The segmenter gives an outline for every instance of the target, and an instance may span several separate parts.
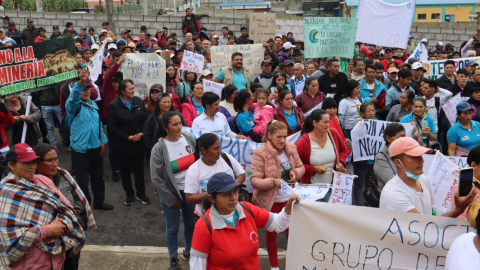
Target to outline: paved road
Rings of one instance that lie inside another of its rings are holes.
[[[106,211],[94,210],[94,216],[96,220],[98,228],[87,233],[87,244],[93,245],[134,246],[155,246],[166,247],[165,232],[165,218],[161,213],[161,209],[158,196],[153,193],[153,186],[150,179],[150,172],[147,163],[144,168],[145,172],[146,195],[151,199],[152,204],[148,205],[143,205],[138,201],[135,200],[134,205],[129,207],[124,206],[125,194],[122,187],[121,182],[112,182],[111,177],[111,171],[108,159],[108,151],[104,159],[104,172],[110,177],[105,180],[106,192],[106,202],[116,208],[112,211]],[[69,149],[59,144],[59,167],[71,170],[71,161]],[[286,238],[284,233],[279,234],[278,244],[278,248],[286,249]],[[261,247],[265,248],[265,231],[260,230]],[[183,232],[179,232],[179,245],[183,247]],[[57,132],[57,141],[60,141],[60,137]]]

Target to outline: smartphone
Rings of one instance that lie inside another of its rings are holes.
[[[459,183],[459,196],[461,197],[465,196],[469,194],[472,188],[473,182],[473,168],[465,168],[460,170]]]

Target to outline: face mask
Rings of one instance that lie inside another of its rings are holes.
[[[417,180],[419,179],[421,175],[417,175],[410,172],[406,170],[402,162],[399,159],[400,164],[401,164],[403,169],[406,174],[407,177],[412,179]]]

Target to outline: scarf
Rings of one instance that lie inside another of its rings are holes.
[[[416,140],[417,140],[420,145],[425,147],[429,147],[428,144],[429,140],[427,136],[426,143],[422,137],[422,127],[428,127],[428,124],[426,120],[426,113],[425,113],[420,117],[417,116],[412,112],[413,121],[415,122],[415,126],[413,131],[412,134],[412,138]]]

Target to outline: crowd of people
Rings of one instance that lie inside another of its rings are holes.
[[[33,102],[27,115],[27,96],[8,97],[0,106],[1,168],[5,176],[0,185],[0,208],[7,210],[0,213],[1,236],[0,265],[8,265],[13,269],[77,269],[80,251],[85,241],[85,230],[97,228],[91,211],[114,210],[105,200],[105,179],[111,177],[113,182],[121,181],[125,194],[124,206],[132,206],[136,200],[145,205],[151,204],[150,196],[158,195],[166,223],[166,238],[170,259],[170,270],[179,269],[179,258],[190,262],[191,269],[259,269],[258,228],[266,229],[266,243],[271,269],[279,269],[277,254],[277,233],[285,231],[287,236],[292,203],[300,201],[299,196],[286,194],[283,185],[308,184],[332,184],[334,171],[345,173],[348,164],[353,164],[353,172],[358,176],[353,186],[353,204],[430,215],[434,199],[430,182],[424,175],[422,155],[438,150],[446,155],[468,157],[468,165],[474,168],[474,186],[467,196],[459,197],[458,190],[452,196],[452,210],[443,215],[468,219],[473,226],[479,225],[478,209],[480,194],[480,105],[480,70],[473,60],[467,61],[465,68],[456,70],[455,58],[480,56],[480,44],[474,34],[457,52],[452,45],[440,42],[428,52],[430,60],[444,60],[444,74],[435,80],[425,77],[424,64],[409,55],[414,48],[411,35],[406,49],[393,48],[357,43],[352,59],[340,57],[306,58],[303,40],[295,39],[293,33],[272,37],[263,43],[264,57],[261,62],[261,74],[255,77],[244,65],[242,52],[233,52],[230,64],[214,75],[211,70],[211,46],[253,43],[245,26],[238,37],[225,25],[219,36],[200,25],[200,17],[188,9],[182,20],[183,42],[165,27],[157,28],[153,37],[143,25],[134,37],[133,30],[123,29],[118,39],[105,21],[99,34],[93,28],[81,27],[79,33],[69,21],[62,33],[57,25],[49,38],[43,26],[36,28],[32,19],[27,19],[27,27],[21,32],[15,28],[15,23],[5,15],[0,30],[0,46],[13,46],[69,37],[74,39],[78,77],[68,82],[31,94]],[[122,67],[127,53],[159,53],[166,61],[166,81],[152,84],[146,97],[135,96],[135,81],[123,78]],[[352,129],[363,120],[385,120],[391,122],[384,131],[385,144],[373,160],[357,161],[352,157]],[[261,143],[252,153],[251,174],[231,155],[221,151],[221,136]],[[185,50],[205,56],[204,68],[200,74],[182,70],[180,66]],[[58,167],[56,125],[60,127],[61,142],[69,147],[72,167],[70,171]],[[452,126],[441,107],[457,93],[463,99],[456,107],[458,121]],[[91,79],[92,60],[101,45],[106,47],[101,75]],[[382,193],[376,205],[364,199],[367,185],[371,179]],[[203,90],[204,79],[225,84],[221,96]],[[145,189],[145,161],[149,169],[154,191]],[[178,255],[180,219],[183,223],[184,252]],[[407,136],[401,122],[414,126],[411,138]],[[104,172],[103,164],[107,146],[110,172]],[[300,133],[297,142],[287,142],[287,136]],[[195,139],[184,127],[201,136]],[[229,253],[232,244],[241,248]],[[245,189],[248,180],[254,191]],[[25,123],[26,129],[25,140],[21,141]],[[330,192],[320,201],[328,202]],[[447,270],[450,261],[457,257],[447,257]],[[23,211],[42,214],[25,215]]]

